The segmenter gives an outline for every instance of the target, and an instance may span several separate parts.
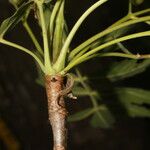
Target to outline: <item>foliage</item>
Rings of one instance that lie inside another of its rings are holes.
[[[135,0],[129,1],[129,10],[126,16],[122,18],[104,30],[91,37],[73,49],[71,49],[71,43],[79,28],[86,18],[96,9],[103,4],[107,5],[107,0],[99,0],[86,10],[76,22],[70,31],[68,31],[67,24],[64,13],[65,0],[56,0],[58,1],[50,0],[10,0],[16,9],[16,12],[10,17],[2,22],[0,29],[0,43],[16,48],[32,56],[38,65],[39,73],[38,83],[43,84],[43,75],[53,75],[58,74],[65,75],[68,73],[78,65],[86,61],[96,57],[100,58],[103,57],[119,57],[126,58],[125,60],[119,61],[114,64],[110,65],[109,69],[105,73],[105,78],[107,78],[114,82],[133,76],[144,71],[149,65],[150,61],[144,58],[150,58],[150,54],[134,54],[124,46],[123,42],[132,39],[150,36],[150,30],[130,34],[130,32],[137,24],[142,23],[149,25],[150,17],[148,14],[150,9],[147,9],[136,12],[132,12],[132,4],[141,4],[144,0]],[[89,96],[92,103],[91,109],[90,107],[69,117],[69,121],[78,121],[90,117],[91,126],[107,128],[111,127],[115,120],[113,115],[106,105],[101,101],[103,100],[100,94],[92,89],[88,84],[87,77],[83,77],[78,70],[74,76],[77,83],[73,91],[77,96]],[[118,99],[125,108],[130,116],[150,117],[149,109],[143,105],[149,105],[148,97],[150,92],[140,89],[122,87],[120,88],[115,87],[115,92]],[[15,43],[9,41],[4,38],[6,34],[14,28],[19,22],[21,22],[32,40],[36,50],[31,50]],[[43,46],[39,43],[28,23],[28,18],[31,11],[34,11],[34,15],[42,32]],[[137,60],[142,59],[140,62]]]
[[[149,91],[141,89],[133,88],[118,88],[120,89],[116,89],[117,94],[119,99],[127,109],[127,113],[128,112],[130,116],[135,117],[150,117],[150,109],[146,107],[144,107],[144,105],[146,106],[147,104],[147,107],[150,103],[149,99],[150,93]]]
[[[113,115],[105,104],[101,103],[106,100],[102,98],[98,91],[91,89],[87,83],[88,79],[87,77],[81,76],[81,74],[77,70],[76,82],[81,84],[76,84],[75,89],[74,87],[73,92],[75,95],[82,96],[89,96],[89,101],[90,99],[92,103],[92,107],[81,111],[71,116],[70,115],[69,121],[79,121],[87,118],[91,116],[92,116],[91,121],[90,121],[92,126],[94,127],[98,127],[107,128],[112,126],[115,120]],[[117,97],[116,102],[118,99],[126,111],[127,115],[131,116],[132,117],[150,117],[150,109],[145,106],[149,106],[150,102],[149,100],[150,92],[150,91],[136,88],[128,87],[115,87],[115,96]],[[113,65],[112,64],[111,70],[108,71],[106,77],[112,81],[113,82],[133,76],[142,72],[148,67],[149,61],[150,60],[145,60],[142,62],[138,64],[133,60],[125,60],[118,64],[117,66],[118,62]],[[105,93],[108,95],[110,94],[110,97],[113,97],[113,95],[111,96],[112,93]],[[121,71],[120,71],[119,67],[121,66],[123,67]],[[141,70],[140,67],[144,67]],[[126,65],[121,65],[121,64],[125,64]],[[131,65],[131,67],[128,66]]]

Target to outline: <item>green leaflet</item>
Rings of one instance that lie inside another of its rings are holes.
[[[105,36],[99,39],[97,42],[97,44],[99,40],[99,44],[98,44],[94,47],[92,47],[92,49],[99,46],[99,45],[107,42],[120,37],[123,36],[125,36],[128,32],[129,34],[129,30],[130,31],[136,26],[134,24],[124,27],[112,32]],[[111,46],[107,48],[106,47],[106,51],[108,51],[112,50],[115,51],[113,50],[118,49],[118,45],[116,44]]]
[[[135,25],[132,25],[125,27],[112,32],[105,36],[97,40],[90,45],[90,49],[93,49],[99,46],[104,43],[106,43],[110,41],[118,38],[122,36],[124,36],[132,29],[134,29],[132,28],[136,26]],[[103,51],[107,52],[108,51],[114,51],[119,49],[120,50],[124,51],[123,46],[121,48],[120,44],[121,46],[121,43],[116,43],[118,44],[112,45],[104,49]],[[128,53],[130,53],[129,50]]]
[[[82,110],[84,111],[80,111],[70,116],[69,115],[68,121],[71,122],[80,121],[88,117],[94,113],[94,109],[93,108],[89,108],[87,109]]]
[[[108,78],[112,81],[116,81],[124,79],[135,75],[141,73],[145,71],[148,66],[149,68],[150,62],[150,60],[148,59],[146,60],[141,61],[143,62],[139,62],[136,60],[124,60],[119,62],[113,63],[108,70],[106,77],[107,75],[107,79]]]
[[[105,37],[109,38],[112,37],[112,39],[111,40],[125,35],[129,32],[134,28],[135,30],[135,24],[131,24],[131,25],[124,27],[112,32]],[[104,40],[107,41],[109,40]]]
[[[93,127],[108,128],[112,127],[113,123],[115,122],[114,118],[110,112],[109,111],[107,107],[105,106],[103,106],[102,109],[98,110],[100,111],[95,112],[95,114],[93,115],[91,120],[90,123]]]
[[[74,96],[75,95],[80,96],[92,96],[90,95],[94,96],[97,96],[97,92],[95,91],[89,91],[91,92],[88,91],[84,88],[76,85],[73,89]]]
[[[26,13],[26,12],[30,6],[31,6],[32,2],[28,2],[26,3],[25,3],[15,12],[13,16],[10,17],[3,21],[0,27],[0,37],[3,37],[6,32],[12,29],[19,23]]]
[[[76,85],[73,89],[73,91],[74,95],[83,96],[89,95],[89,92],[82,87],[80,87]]]
[[[112,32],[106,36],[104,37],[103,42],[104,43],[110,41],[114,39],[116,39],[122,36],[124,36],[132,30],[135,26],[133,23],[132,25],[130,25],[126,27],[124,27]],[[117,45],[119,44],[116,44],[111,46],[107,48],[106,47],[106,51],[111,51],[112,50],[113,51],[121,48]]]
[[[91,90],[91,88],[82,80],[83,78],[81,74],[78,70],[76,70],[77,76],[79,81],[82,86],[82,87],[78,85],[73,89],[73,93],[76,95],[83,96],[89,96],[91,101],[93,105],[93,108],[89,109],[86,109],[82,111],[71,116],[72,117],[71,119],[75,121],[79,121],[80,120],[85,119],[91,115],[93,114],[91,121],[90,121],[92,126],[97,127],[107,128],[111,127],[114,122],[114,118],[113,117],[106,106],[104,105],[100,105],[97,103],[97,99],[100,99],[99,94],[95,91]]]
[[[89,117],[93,114],[92,118],[91,119],[90,124],[94,127],[108,128],[112,127],[112,126],[114,122],[115,121],[113,116],[111,114],[107,108],[107,107],[101,105],[101,107],[100,105],[97,109],[91,108],[85,109],[82,111],[76,113],[70,116],[69,115],[68,121],[71,122],[80,121]]]
[[[125,104],[135,104],[139,105],[146,104],[150,104],[150,91],[136,88],[117,88],[116,91],[119,97],[119,98],[121,101],[122,102]]]
[[[117,88],[116,91],[118,98],[124,106],[126,109],[129,115],[133,117],[150,117],[150,109],[144,106],[145,105],[150,105],[150,91],[136,88]]]
[[[133,106],[129,106],[127,110],[129,115],[132,117],[150,117],[150,109],[147,109],[147,108],[135,105],[131,105]]]

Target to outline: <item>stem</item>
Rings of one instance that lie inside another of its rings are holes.
[[[104,107],[102,105],[98,105],[98,104],[97,100],[95,96],[91,94],[89,94],[89,96],[93,106],[93,108],[94,114],[95,112],[98,116],[103,122],[103,124],[104,122],[106,126],[108,123],[107,122],[100,112],[100,110]],[[89,85],[88,84],[87,85],[85,81],[81,80],[80,81],[80,82],[84,89],[89,93],[93,92],[92,91]],[[76,70],[77,76],[82,79],[82,75],[81,74],[78,70]],[[100,96],[97,92],[99,99],[100,97]]]
[[[58,11],[58,14],[55,21],[55,27],[53,37],[53,64],[57,59],[57,58],[59,55],[60,51],[62,47],[62,43],[64,24],[64,13],[63,15],[64,9],[64,2],[63,0]]]
[[[116,39],[103,44],[99,46],[94,49],[91,50],[78,58],[72,62],[72,60],[68,65],[61,73],[62,74],[63,74],[69,70],[73,67],[82,62],[83,62],[89,58],[87,57],[89,57],[94,54],[103,49],[117,43],[129,40],[130,39],[132,39],[146,36],[150,36],[150,31],[146,31],[142,32],[129,35],[119,38]],[[93,58],[92,56],[91,58]]]
[[[85,12],[79,19],[74,26],[70,32],[67,38],[61,51],[56,63],[55,64],[55,68],[58,70],[64,69],[63,68],[65,64],[66,56],[66,55],[69,48],[71,42],[75,34],[84,20],[98,7],[107,1],[108,0],[100,0],[93,5],[86,11]]]
[[[50,26],[49,27],[51,39],[52,41],[54,29],[55,21],[57,14],[59,10],[59,8],[62,2],[61,0],[57,1],[56,2],[56,3],[53,9],[50,19]]]
[[[26,22],[28,21],[24,21],[23,24],[24,27],[32,40],[38,52],[43,56],[43,51],[40,45],[35,36],[28,23]]]
[[[79,79],[79,81],[83,87],[89,94],[89,96],[93,105],[94,109],[95,107],[99,107],[98,106],[97,102],[95,98],[92,94],[90,94],[92,90],[91,89],[86,83],[86,82],[82,80],[82,76],[80,72],[78,72],[80,71],[76,69],[76,73]]]
[[[129,0],[128,9],[128,13],[129,15],[132,14],[132,5],[131,0]]]
[[[49,50],[48,38],[47,33],[46,27],[44,14],[43,9],[43,3],[41,1],[37,1],[37,6],[39,10],[41,22],[42,30],[43,37],[44,51],[45,68],[46,74],[53,74],[53,70],[51,64]]]
[[[125,22],[129,20],[130,18],[128,13],[127,15],[117,21],[108,27],[106,30],[113,27],[120,25],[120,24]]]
[[[150,9],[149,8],[147,9],[133,13],[129,13],[131,11],[128,11],[128,13],[126,16],[120,19],[116,22],[110,26],[109,27],[109,28],[112,27],[116,26],[124,22],[130,20],[128,19],[132,19],[132,16],[141,16],[139,15],[145,14],[149,12],[150,12]]]
[[[65,150],[66,148],[66,143],[67,133],[66,124],[67,112],[65,107],[64,96],[64,95],[59,94],[62,92],[63,88],[63,84],[64,80],[62,76],[58,75],[53,76],[47,75],[46,74],[45,80],[46,78],[45,82],[47,94],[48,102],[48,108],[49,120],[52,127],[53,135],[53,139],[54,143],[53,150]]]
[[[72,50],[69,56],[70,58],[71,59],[84,48],[89,45],[95,41],[108,34],[113,32],[114,31],[115,31],[122,28],[133,24],[138,23],[149,20],[150,18],[149,16],[145,16],[147,17],[142,17],[134,20],[130,20],[121,24],[117,26],[114,26],[110,27],[103,31],[97,34],[90,38],[80,45],[76,47],[76,48]]]
[[[147,13],[149,13],[150,12],[150,8],[147,9],[145,9],[131,14],[137,16]]]
[[[22,51],[32,56],[36,61],[39,65],[43,72],[45,72],[45,68],[43,64],[39,58],[32,52],[28,49],[15,43],[8,41],[4,39],[0,39],[0,43],[13,47]]]
[[[116,52],[111,52],[107,53],[99,54],[98,57],[114,57],[112,56],[117,57],[121,57],[135,59],[145,59],[150,58],[150,54],[128,54]]]
[[[129,54],[133,54],[120,42],[116,44],[118,45],[118,46],[124,53]]]

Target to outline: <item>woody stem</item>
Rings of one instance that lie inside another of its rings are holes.
[[[60,94],[63,89],[64,78],[62,76],[58,75],[50,76],[51,75],[46,75],[45,78],[45,83],[47,95],[48,103],[48,108],[49,120],[52,128],[53,134],[53,139],[54,143],[53,150],[66,150],[66,149],[67,141],[66,143],[67,133],[66,125],[67,111],[65,107],[64,96],[65,95]]]

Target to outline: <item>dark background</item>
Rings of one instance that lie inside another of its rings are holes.
[[[47,116],[47,105],[45,93],[45,89],[38,85],[35,81],[37,77],[37,70],[34,62],[28,55],[9,47],[0,45],[0,150],[17,150],[12,148],[15,144],[19,145],[21,150],[48,150],[52,145],[52,135]],[[87,120],[79,122],[72,123],[68,125],[69,128],[68,149],[73,150],[92,150],[90,149],[99,150],[144,150],[149,149],[149,130],[150,121],[146,118],[125,118],[117,121],[113,129],[106,130],[98,128],[98,129],[93,128],[89,125]],[[126,14],[128,6],[128,0],[109,0],[109,2],[98,9],[87,19],[80,29],[73,41],[72,45],[73,47],[97,32],[105,28]],[[95,0],[67,0],[66,5],[66,10],[65,15],[70,29],[82,13],[82,12],[88,8]],[[21,25],[18,25],[11,33],[7,35],[8,39],[15,41],[32,49],[32,44],[27,34]],[[119,84],[141,87],[146,89],[150,89],[149,78],[150,73],[148,69],[146,72]],[[0,22],[11,15],[14,10],[7,0],[0,0]],[[84,63],[81,67],[84,73],[91,76],[99,66],[98,67],[99,62],[95,61],[88,62],[88,69]],[[84,106],[83,102],[78,102],[74,103],[70,102],[70,111],[76,107]],[[141,5],[134,8],[138,10],[149,7],[149,2],[147,0]],[[34,25],[37,23],[30,20],[34,31],[36,34],[39,28]],[[93,82],[92,86],[96,89],[98,86],[93,83],[98,81],[91,81]]]

